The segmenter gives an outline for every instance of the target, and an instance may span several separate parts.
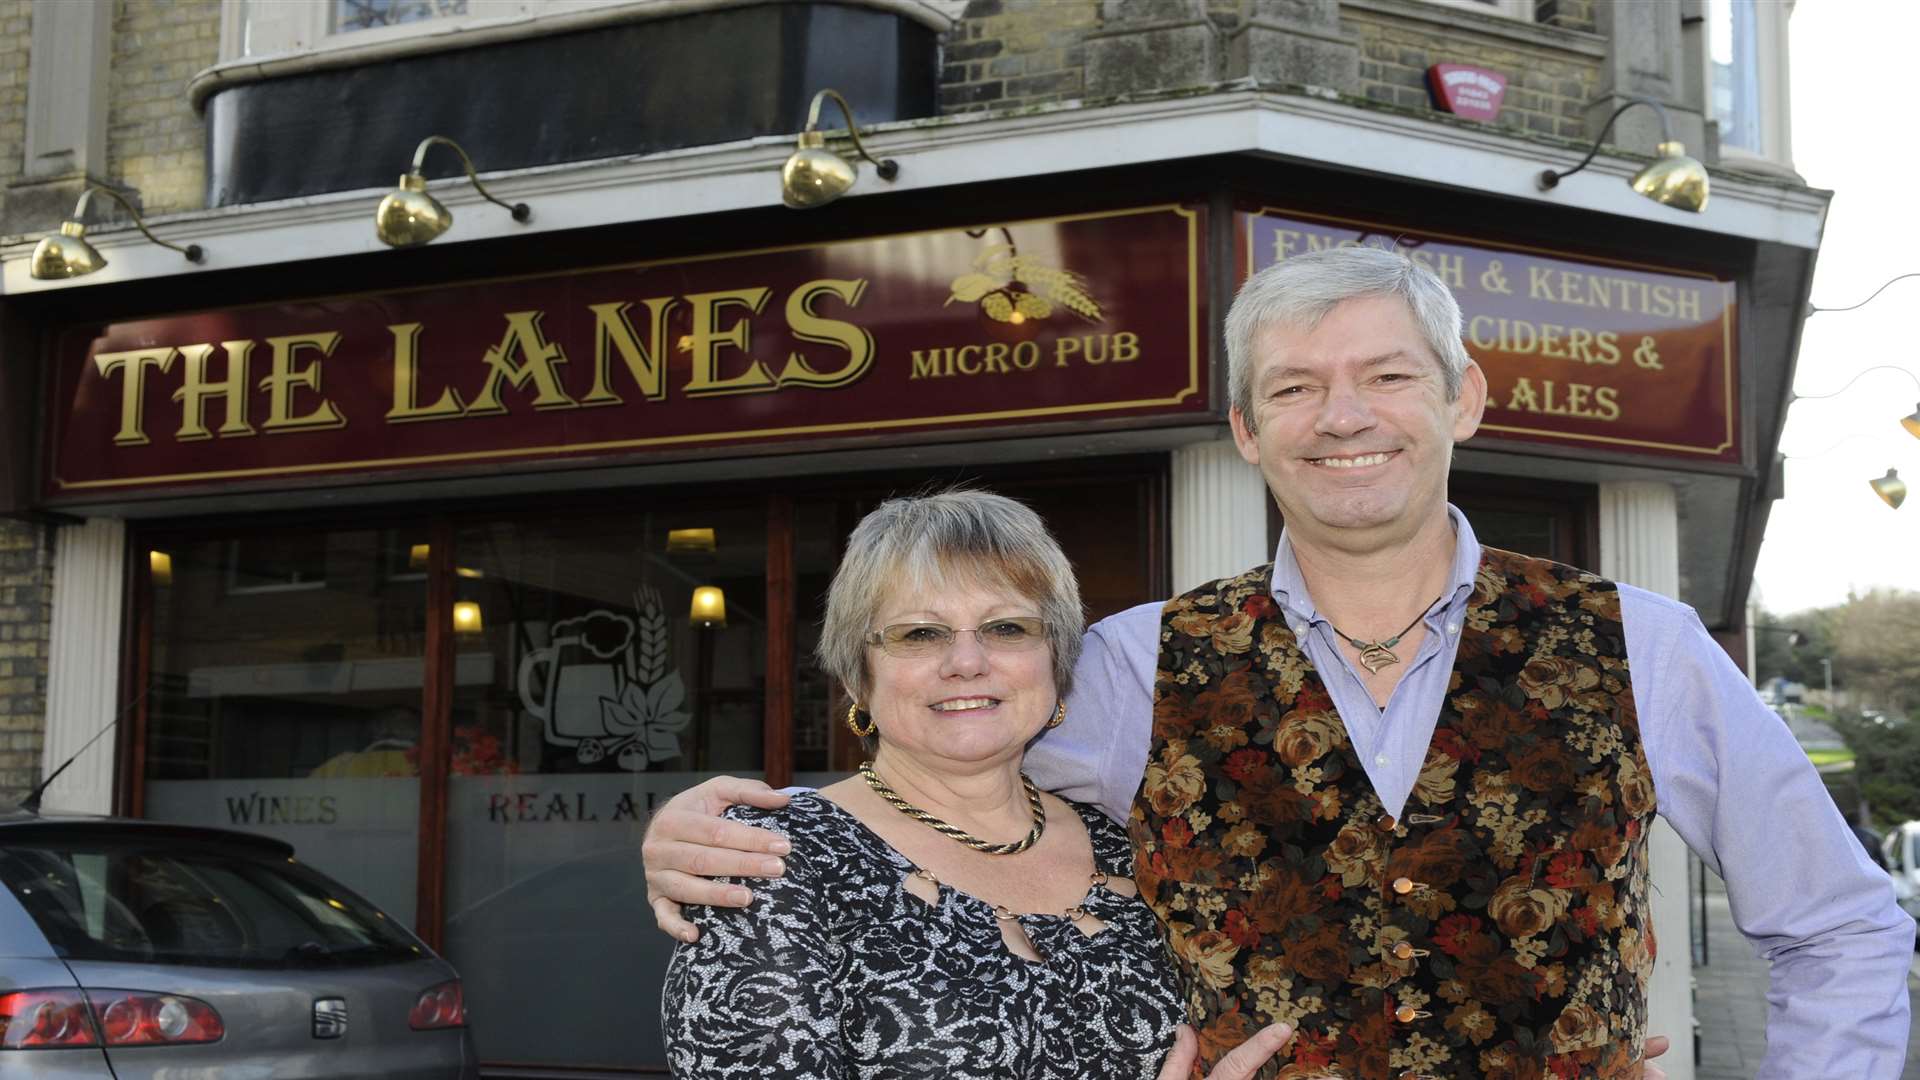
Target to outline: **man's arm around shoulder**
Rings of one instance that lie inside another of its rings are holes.
[[[1767,1052],[1756,1080],[1841,1076],[1894,1080],[1903,1070],[1909,1025],[1907,985],[1916,924],[1896,905],[1888,877],[1869,861],[1837,810],[1816,770],[1780,718],[1768,708],[1689,608],[1654,594],[1622,585],[1622,608],[1635,702],[1659,813],[1726,883],[1734,922],[1771,966]]]

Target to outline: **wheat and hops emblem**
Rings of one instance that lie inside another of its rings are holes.
[[[1088,290],[1085,279],[1078,273],[1051,266],[1019,253],[1011,242],[989,246],[973,261],[974,271],[961,275],[951,282],[951,294],[945,303],[978,303],[983,313],[996,321],[1016,324],[1049,318],[1058,309],[1065,309],[1097,323],[1102,318],[1101,307]]]

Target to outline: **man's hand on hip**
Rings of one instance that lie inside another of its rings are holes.
[[[790,797],[754,780],[718,776],[679,793],[654,812],[641,846],[649,899],[659,929],[684,942],[697,941],[699,929],[682,917],[682,904],[745,907],[753,900],[748,888],[706,880],[715,877],[779,877],[785,870],[781,857],[790,851],[788,839],[774,832],[724,819],[720,815],[731,805],[744,804],[772,810],[786,806]]]

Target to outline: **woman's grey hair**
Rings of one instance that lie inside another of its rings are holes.
[[[1447,400],[1457,399],[1470,358],[1462,342],[1462,316],[1454,295],[1435,273],[1402,254],[1373,245],[1328,248],[1285,259],[1252,275],[1237,293],[1224,322],[1228,356],[1230,403],[1239,409],[1250,432],[1258,429],[1252,404],[1252,387],[1258,334],[1269,325],[1311,330],[1337,305],[1353,298],[1393,295],[1405,301],[1428,346],[1441,363]]]
[[[1040,516],[1019,501],[978,489],[953,488],[926,495],[890,499],[865,516],[851,533],[844,555],[828,590],[824,623],[816,652],[820,665],[845,686],[855,702],[867,702],[870,688],[867,634],[876,629],[880,609],[892,596],[912,596],[949,587],[968,586],[1002,589],[1036,604],[1051,650],[1055,685],[1062,701],[1068,694],[1085,624],[1074,570]]]

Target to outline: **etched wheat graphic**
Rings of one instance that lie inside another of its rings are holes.
[[[988,246],[973,260],[973,271],[953,279],[947,303],[978,303],[983,313],[996,321],[1016,324],[1049,318],[1059,307],[1096,323],[1103,318],[1101,306],[1088,289],[1084,276],[1019,254],[1007,228],[1000,229],[1007,242]]]

